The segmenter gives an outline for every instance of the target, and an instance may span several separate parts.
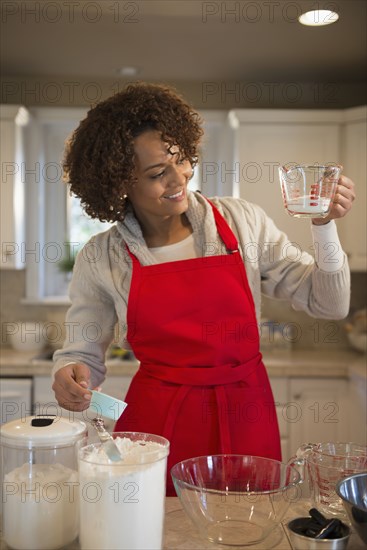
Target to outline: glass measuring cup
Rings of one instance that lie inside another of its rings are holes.
[[[289,215],[299,218],[305,217],[316,218],[324,218],[329,214],[335,194],[337,183],[343,168],[339,165],[331,165],[298,165],[288,169],[285,167],[279,167],[279,175],[283,200],[285,208]]]
[[[302,445],[298,450],[295,459],[292,459],[293,464],[298,467],[303,482],[305,479],[305,469],[307,472],[313,506],[327,515],[331,514],[345,517],[345,512],[343,504],[336,492],[336,484],[341,479],[360,472],[367,471],[367,447],[351,442],[339,442],[335,443],[329,442],[315,444],[311,443]]]

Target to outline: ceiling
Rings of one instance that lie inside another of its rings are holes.
[[[136,77],[126,76],[127,81],[133,79],[174,82],[188,81],[193,82],[308,82],[361,83],[366,81],[366,8],[367,0],[305,1],[242,1],[148,0],[123,1],[109,0],[43,0],[38,2],[28,1],[1,2],[2,30],[1,67],[3,77],[27,79],[32,77],[72,79],[78,78],[107,79],[121,78],[118,72],[122,66],[135,66],[139,71]],[[318,28],[306,27],[297,23],[297,15],[316,6],[334,8],[341,17],[336,23]]]

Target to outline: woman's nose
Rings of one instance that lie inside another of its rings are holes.
[[[173,165],[169,171],[168,182],[169,184],[186,183],[187,179],[191,177],[192,173],[192,169],[190,163],[187,163],[188,167],[185,162],[184,164]]]
[[[176,168],[172,167],[168,172],[167,170],[167,176],[166,181],[165,183],[168,188],[175,188],[182,180],[182,175],[180,180],[180,175]]]

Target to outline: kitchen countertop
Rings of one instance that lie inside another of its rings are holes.
[[[263,352],[264,362],[270,377],[290,376],[297,377],[332,377],[349,378],[352,371],[365,379],[367,375],[366,356],[351,350],[291,350],[277,350]],[[41,359],[34,359],[36,352],[19,352],[3,347],[0,351],[0,375],[5,376],[47,376],[51,373],[52,361]],[[112,376],[133,376],[138,369],[139,363],[135,360],[110,359],[106,361],[107,373]]]
[[[226,548],[234,548],[232,546],[213,544],[201,537],[192,523],[181,507],[180,500],[176,497],[168,497],[166,500],[166,509],[164,535],[164,550],[223,550]],[[292,550],[287,533],[286,523],[292,519],[299,516],[308,516],[308,511],[311,506],[309,502],[301,499],[298,503],[292,504],[282,523],[275,529],[270,534],[263,542],[249,546],[235,546],[239,550],[243,549],[264,550]],[[348,547],[351,550],[363,550],[365,547],[360,538],[354,533],[352,533]],[[76,541],[63,549],[65,550],[80,550],[80,544]],[[2,540],[0,550],[6,550],[8,547]]]
[[[360,388],[359,380],[366,380],[366,356],[352,351],[310,351],[300,350],[288,351],[276,350],[272,353],[264,352],[264,362],[271,377],[280,377],[287,376],[307,378],[307,377],[356,378]],[[166,501],[166,510],[164,544],[164,550],[223,550],[230,547],[211,543],[200,536],[191,522],[182,509],[179,499],[175,497],[168,497]],[[35,353],[20,353],[3,347],[0,351],[0,374],[4,376],[49,376],[52,368],[52,361],[46,360],[33,360]],[[299,516],[307,515],[311,504],[304,500],[291,505],[283,523],[275,529],[271,533],[263,542],[256,545],[237,547],[238,549],[269,550],[292,550],[285,525],[289,520]],[[137,361],[122,361],[118,359],[107,361],[107,372],[112,376],[133,376],[139,365]],[[365,547],[357,535],[353,533],[347,550],[361,550]],[[81,550],[77,541],[63,550]],[[7,545],[1,540],[0,550],[7,550]]]

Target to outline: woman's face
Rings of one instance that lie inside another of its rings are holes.
[[[189,160],[179,160],[179,152],[177,147],[171,147],[162,140],[159,132],[153,130],[145,132],[136,138],[134,147],[136,156],[135,181],[128,191],[128,197],[133,206],[136,215],[141,222],[148,217],[152,220],[156,217],[167,217],[180,215],[188,209],[187,190],[187,184],[193,172]]]

